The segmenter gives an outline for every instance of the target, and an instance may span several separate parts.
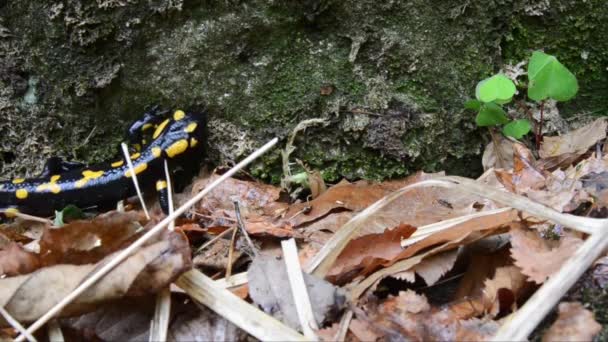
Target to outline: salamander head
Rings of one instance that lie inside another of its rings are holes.
[[[195,151],[200,152],[205,133],[205,113],[187,112],[180,110],[175,110],[166,120],[159,124],[152,138],[155,140],[150,144],[151,148],[159,148],[170,158],[180,156],[189,151]]]

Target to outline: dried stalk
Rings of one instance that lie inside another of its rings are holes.
[[[204,305],[261,341],[309,341],[309,339],[253,306],[242,300],[228,290],[218,286],[215,281],[195,269],[185,273],[175,282],[180,287],[194,299]]]
[[[291,239],[281,241],[281,244],[288,277],[296,309],[302,330],[305,336],[312,340],[318,339],[314,331],[319,329],[313,313],[312,307],[298,257],[297,247],[295,241],[292,237]]]

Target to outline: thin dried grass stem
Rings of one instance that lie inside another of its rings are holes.
[[[298,257],[297,247],[295,241],[292,237],[291,239],[281,241],[282,248],[288,277],[296,309],[302,330],[305,336],[313,340],[318,339],[314,331],[319,329],[313,313],[312,307]]]
[[[150,216],[147,210],[143,196],[141,191],[139,185],[131,158],[128,149],[127,145],[123,142],[121,144],[121,148],[128,165],[136,191],[144,212],[147,219],[150,219]]]
[[[218,314],[261,341],[308,341],[311,340],[296,331],[239,298],[228,290],[218,286],[215,281],[195,269],[185,273],[175,282],[180,287],[195,300],[206,306]]]

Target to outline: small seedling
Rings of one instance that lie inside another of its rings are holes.
[[[510,120],[502,106],[511,102],[516,92],[516,87],[512,80],[502,74],[497,74],[479,82],[476,88],[476,99],[465,102],[465,108],[477,111],[476,124],[480,127],[495,127],[502,126],[502,134],[516,139],[520,139],[532,130],[532,125],[528,119]],[[527,92],[528,98],[539,103],[540,111],[540,122],[534,122],[537,148],[540,146],[543,121],[544,101],[549,98],[558,101],[567,101],[574,97],[578,91],[578,83],[575,76],[553,56],[538,51],[534,51],[528,65],[528,77]]]

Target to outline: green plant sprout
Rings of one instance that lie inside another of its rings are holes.
[[[539,148],[542,137],[543,115],[545,100],[550,99],[558,101],[567,101],[573,98],[578,91],[578,83],[576,77],[563,65],[555,57],[540,51],[534,51],[528,65],[528,75],[527,94],[528,98],[539,103],[540,113],[540,120],[537,124],[529,114],[529,119],[510,120],[502,106],[511,102],[516,92],[516,87],[512,80],[502,74],[497,74],[481,81],[477,85],[475,93],[476,99],[470,100],[465,103],[465,108],[477,111],[476,124],[480,127],[489,127],[494,140],[494,127],[502,126],[502,134],[519,140],[533,129],[530,120],[534,121],[535,128],[534,132],[537,148]]]

